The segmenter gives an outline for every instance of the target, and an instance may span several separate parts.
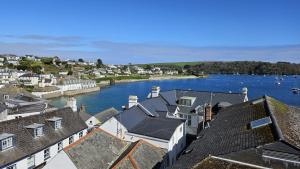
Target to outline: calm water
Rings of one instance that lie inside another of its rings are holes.
[[[248,88],[248,94],[249,100],[266,94],[282,101],[288,104],[300,107],[300,96],[292,93],[290,88],[296,87],[300,87],[300,75],[296,78],[290,76],[284,77],[279,86],[275,83],[275,76],[258,76],[242,75],[238,76],[232,75],[212,75],[207,78],[201,79],[168,80],[158,81],[148,81],[118,84],[111,87],[101,89],[101,92],[98,92],[84,95],[76,96],[78,106],[84,104],[89,113],[94,114],[107,108],[114,107],[121,110],[121,106],[127,103],[129,95],[137,95],[140,100],[144,100],[150,91],[152,86],[156,85],[161,87],[161,90],[180,89],[187,89],[207,91],[240,92],[244,86]],[[65,105],[66,98],[64,97],[52,99],[52,104],[58,107]]]

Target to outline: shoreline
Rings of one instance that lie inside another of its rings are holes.
[[[127,83],[139,82],[144,81],[153,81],[160,80],[158,81],[167,80],[173,80],[188,79],[192,79],[199,78],[199,77],[192,75],[188,75],[190,76],[155,76],[151,77],[148,79],[133,79],[119,80],[115,81],[116,84]],[[82,91],[82,90],[78,92],[74,91],[67,91],[71,93],[66,94],[58,95],[52,97],[50,96],[49,96],[45,99],[49,100],[62,97],[74,96],[83,95],[95,92],[97,92],[101,91],[101,88],[107,88],[111,86],[109,82],[110,81],[103,81],[99,83],[97,89],[98,87],[98,90],[86,91]]]
[[[188,79],[192,79],[199,78],[199,77],[192,75],[188,75],[190,76],[153,76],[148,79],[132,79],[120,80],[116,80],[115,83],[129,83],[133,82],[148,81],[153,81],[168,80],[173,80]]]

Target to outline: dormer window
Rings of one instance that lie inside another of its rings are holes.
[[[49,119],[46,120],[49,121],[52,127],[56,130],[62,128],[62,118],[60,117],[53,117]]]
[[[3,98],[4,96],[4,100],[8,100],[9,99],[9,95],[4,95]]]
[[[192,106],[196,98],[194,97],[189,97],[183,96],[185,97],[181,97],[179,100],[179,105],[184,106],[190,106],[188,107]]]
[[[36,138],[40,137],[44,135],[44,131],[43,127],[44,129],[44,124],[33,123],[33,124],[26,126],[25,127],[30,130],[31,130],[32,134],[33,134],[34,138]]]
[[[5,133],[1,133],[3,134],[0,134],[0,151],[4,151],[5,150],[13,147],[14,145],[14,134]]]

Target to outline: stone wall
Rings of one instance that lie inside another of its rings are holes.
[[[82,89],[76,90],[66,91],[62,93],[60,91],[51,93],[45,94],[42,95],[42,98],[47,99],[58,97],[65,96],[72,96],[82,94],[93,92],[99,91],[100,89],[100,87],[95,87],[93,88]]]

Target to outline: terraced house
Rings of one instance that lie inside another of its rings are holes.
[[[195,141],[184,151],[177,162],[170,168],[181,169],[185,169],[192,168],[196,169],[219,168],[233,168],[238,169],[251,168],[278,168],[282,169],[287,168],[291,169],[300,168],[300,123],[300,109],[292,106],[288,106],[268,96],[246,102],[230,106],[221,110],[213,117],[209,128],[202,130]]]
[[[73,112],[71,108],[63,108],[58,110],[41,114],[0,122],[0,169],[18,169],[41,168],[67,146],[68,146],[87,134],[87,126],[83,120],[82,120],[77,112]]]

